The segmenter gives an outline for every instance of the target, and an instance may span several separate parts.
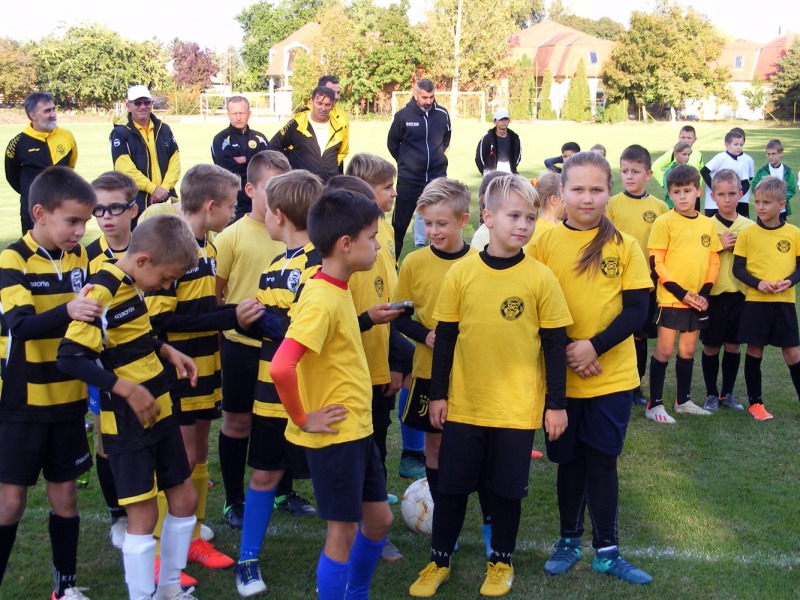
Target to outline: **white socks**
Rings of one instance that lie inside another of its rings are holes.
[[[130,600],[150,600],[155,589],[154,579],[155,567],[156,542],[152,534],[142,535],[134,535],[126,533],[122,549],[125,573],[125,579],[128,589]]]
[[[176,517],[168,512],[163,523],[161,538],[161,564],[159,582],[166,585],[180,583],[180,572],[186,566],[188,553],[196,521],[195,515],[183,518]]]

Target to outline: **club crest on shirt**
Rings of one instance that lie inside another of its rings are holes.
[[[652,211],[645,211],[642,215],[643,220],[647,223],[653,223],[656,218],[656,214]]]
[[[213,257],[209,259],[210,268],[212,273],[212,275],[216,276],[216,261]]]
[[[71,270],[70,276],[70,280],[73,292],[78,293],[83,286],[84,275],[82,270],[78,268]]]
[[[711,243],[711,239],[710,235],[704,233],[701,237],[701,243],[703,247],[708,248],[709,248]]]
[[[59,144],[56,146],[56,150],[59,155],[64,155],[66,152],[66,148],[63,144]]]
[[[299,288],[301,277],[301,269],[294,269],[288,274],[287,281],[287,287],[291,293],[296,293]]]
[[[611,279],[619,277],[620,273],[620,267],[618,258],[609,257],[607,258],[603,258],[600,264],[600,270],[603,275]]]
[[[249,140],[248,143],[248,147],[251,149],[255,149],[257,146],[257,142],[254,140]]]
[[[382,297],[384,288],[384,282],[381,276],[376,276],[374,283],[375,290],[378,297]]]
[[[501,314],[504,319],[511,321],[518,319],[523,313],[525,308],[524,301],[518,297],[509,297],[502,302],[500,309]]]
[[[387,247],[392,257],[396,257],[394,241],[392,240],[388,240],[387,245]]]
[[[791,249],[791,242],[788,240],[783,239],[783,240],[778,241],[776,246],[779,252],[784,253],[788,253]]]

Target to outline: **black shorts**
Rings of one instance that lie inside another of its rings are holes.
[[[361,521],[363,516],[362,502],[382,502],[387,500],[386,481],[385,474],[378,449],[371,435],[363,439],[335,444],[321,448],[305,448],[310,471],[319,514],[323,520],[356,523]]]
[[[763,347],[769,345],[781,348],[787,348],[800,346],[800,338],[795,305],[787,302],[759,302],[745,301],[742,310],[738,333],[739,342]]]
[[[430,379],[416,378],[415,376],[412,380],[410,391],[403,414],[399,416],[403,424],[412,428],[430,433],[441,433],[441,430],[435,428],[431,425],[428,412],[429,404],[428,392],[430,384]]]
[[[155,497],[158,491],[167,490],[183,483],[191,474],[182,437],[178,427],[171,427],[168,433],[153,445],[134,451],[109,455],[109,461],[117,491],[120,506],[144,501]]]
[[[305,449],[288,442],[285,437],[285,432],[288,420],[274,417],[265,417],[254,413],[252,421],[248,456],[248,465],[254,469],[265,471],[271,471],[288,470],[294,478],[309,478],[308,467],[305,455]]]
[[[391,345],[391,351],[398,362],[401,366],[402,373],[404,378],[411,374],[413,366],[413,358],[415,350],[415,344],[402,335],[397,335],[396,338],[392,338]]]
[[[654,321],[659,327],[675,330],[679,332],[691,332],[700,330],[707,327],[709,318],[707,312],[702,312],[689,308],[658,307]]]
[[[32,486],[36,484],[41,471],[46,481],[56,483],[62,483],[70,481],[89,470],[92,465],[92,459],[89,449],[83,415],[56,422],[0,422],[0,483],[23,486]]]
[[[223,411],[235,413],[251,413],[253,408],[255,393],[255,387],[258,376],[260,348],[236,342],[223,338],[221,345],[222,391],[223,398],[221,407]]]
[[[567,406],[568,426],[559,439],[553,442],[545,441],[548,457],[553,462],[560,464],[568,464],[581,457],[584,445],[611,456],[617,456],[621,454],[631,413],[633,398],[633,391],[625,391],[589,398],[567,398]]]
[[[648,312],[646,321],[641,327],[641,328],[634,332],[634,337],[637,339],[657,338],[657,327],[655,323],[655,317],[658,306],[656,298],[656,291],[654,290],[649,293]]]
[[[384,385],[372,385],[372,417],[373,429],[378,430],[387,430],[391,423],[391,413],[395,407],[395,396],[384,396],[383,389]]]
[[[738,344],[738,328],[745,297],[741,292],[727,292],[718,295],[714,295],[709,298],[709,306],[708,311],[709,319],[707,328],[701,331],[700,339],[703,345],[720,348],[724,343],[733,344]]]
[[[219,401],[214,408],[201,409],[192,411],[183,411],[176,407],[173,401],[173,411],[177,421],[180,426],[190,426],[195,425],[198,420],[206,420],[211,421],[219,419],[221,416],[221,410]]]
[[[443,432],[439,458],[439,478],[437,491],[450,494],[468,494],[478,490],[484,482],[487,488],[504,498],[519,499],[527,497],[530,465],[535,430],[486,427],[447,421]]]

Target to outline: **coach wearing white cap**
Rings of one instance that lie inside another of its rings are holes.
[[[521,146],[519,136],[508,128],[510,121],[510,113],[505,109],[499,109],[494,113],[493,121],[495,126],[484,135],[479,142],[476,150],[475,163],[481,175],[493,170],[516,174],[518,166],[521,160]]]
[[[127,118],[118,120],[110,135],[112,158],[115,169],[132,177],[137,183],[139,190],[136,200],[140,215],[150,204],[163,202],[171,196],[177,196],[174,189],[179,179],[181,170],[178,147],[171,130],[168,125],[152,115],[153,99],[149,89],[143,85],[134,85],[127,90]]]

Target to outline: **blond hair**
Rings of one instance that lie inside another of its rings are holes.
[[[508,174],[496,178],[491,181],[486,191],[485,200],[486,209],[492,212],[498,210],[504,200],[508,199],[511,193],[514,192],[520,196],[524,203],[536,211],[537,216],[542,207],[540,195],[533,186],[529,180],[519,175],[512,175]]]
[[[173,264],[185,272],[197,266],[198,258],[198,245],[193,233],[187,222],[176,215],[164,215],[154,216],[139,223],[132,233],[127,254],[148,253],[154,265],[167,264]]]
[[[773,176],[767,176],[760,181],[755,187],[754,194],[760,196],[765,196],[769,199],[775,200],[779,202],[786,200],[787,186],[783,180]]]
[[[291,166],[288,160],[284,154],[275,150],[264,150],[253,155],[248,164],[246,174],[248,182],[254,185],[262,180],[268,170],[278,171],[284,173],[291,171]]]
[[[308,214],[312,204],[322,195],[323,187],[320,178],[306,170],[298,169],[273,177],[266,184],[266,191],[268,210],[274,214],[279,209],[299,231],[306,231]]]
[[[444,177],[435,179],[426,185],[417,202],[417,209],[420,210],[432,205],[442,205],[446,206],[452,210],[454,215],[458,217],[469,213],[469,209],[471,196],[470,192],[466,185],[459,181],[449,178]]]
[[[358,153],[351,158],[346,171],[346,175],[354,176],[367,182],[369,185],[374,186],[394,179],[397,172],[395,167],[385,159],[374,154],[368,153]]]
[[[234,174],[219,166],[211,164],[198,164],[187,171],[180,186],[181,202],[181,208],[187,214],[194,214],[200,211],[207,201],[212,200],[217,204],[221,203],[226,197],[239,191],[241,187],[241,181],[238,175]]]

